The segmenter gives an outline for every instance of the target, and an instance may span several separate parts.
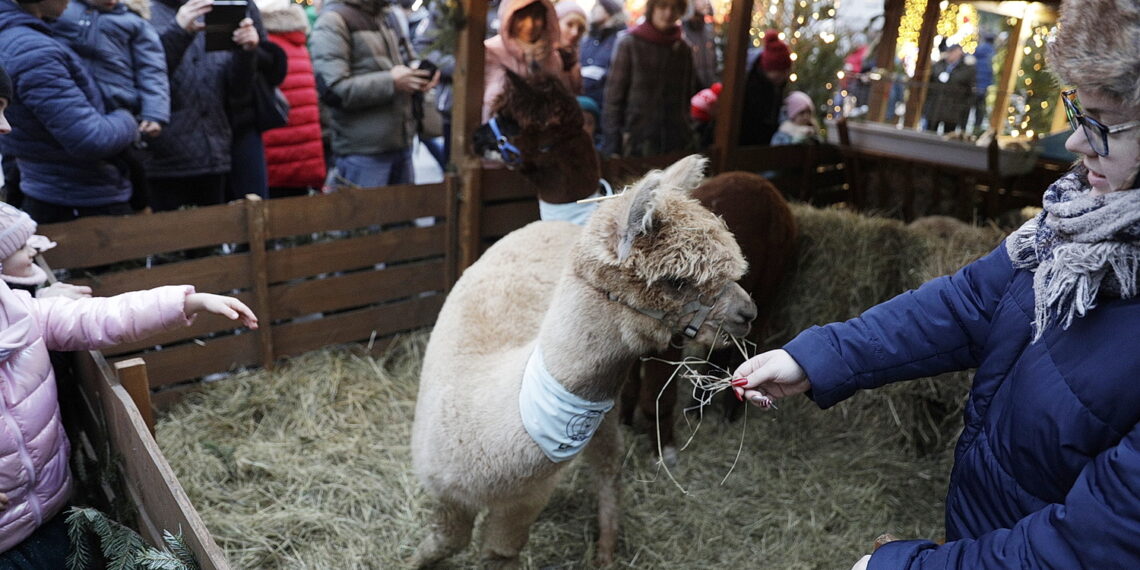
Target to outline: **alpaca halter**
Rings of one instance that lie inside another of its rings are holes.
[[[717,302],[729,287],[731,283],[724,285],[714,298],[712,303],[706,304],[702,301],[700,296],[684,305],[675,315],[680,316],[693,314],[692,318],[682,331],[685,337],[690,339],[695,338],[700,328]],[[673,314],[662,311],[637,307],[624,302],[614,292],[606,292],[607,298],[611,301],[622,304],[638,312],[655,319],[664,322]]]
[[[594,401],[586,400],[568,391],[546,368],[540,347],[536,345],[527,362],[519,395],[519,412],[526,431],[549,459],[557,463],[573,459],[588,443],[598,428],[605,414],[614,407],[614,400]]]
[[[498,150],[503,161],[509,168],[516,168],[522,164],[522,158],[521,151],[514,145],[510,141],[508,137],[503,134],[498,124],[496,117],[491,117],[488,124],[494,134]]]

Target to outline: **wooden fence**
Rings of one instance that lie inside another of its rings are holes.
[[[254,366],[271,366],[276,360],[333,344],[364,341],[381,350],[394,334],[431,325],[455,276],[454,243],[455,191],[444,184],[348,190],[329,195],[268,200],[244,200],[232,204],[120,218],[89,218],[40,228],[60,244],[44,256],[51,268],[68,270],[70,283],[90,285],[98,297],[169,284],[191,284],[200,291],[232,295],[246,302],[260,317],[259,330],[236,329],[231,321],[212,315],[201,315],[192,326],[105,351],[110,362],[143,356],[158,404],[177,398],[187,382],[216,373]]]

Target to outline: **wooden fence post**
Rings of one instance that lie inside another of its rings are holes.
[[[723,75],[723,87],[719,100],[714,135],[714,146],[713,171],[722,172],[737,165],[733,165],[732,156],[738,145],[740,132],[740,118],[743,112],[745,87],[747,80],[746,60],[749,44],[749,32],[754,4],[753,0],[733,0],[731,9]]]
[[[482,122],[482,112],[484,65],[484,55],[483,42],[486,31],[487,0],[463,0],[464,20],[462,27],[459,31],[454,78],[454,100],[452,132],[452,162],[457,166],[459,179],[458,243],[457,276],[479,257],[480,233],[482,161],[472,154],[473,135]]]
[[[155,423],[153,409],[150,396],[150,387],[145,362],[142,358],[131,358],[114,363],[114,368],[122,385],[126,390],[142,417],[152,437],[155,435]]]
[[[267,229],[267,217],[268,203],[255,194],[246,194],[246,208],[252,284],[253,308],[261,324],[254,334],[258,334],[260,356],[263,368],[272,369],[275,359],[272,335],[270,303],[269,297],[266,243],[268,238]]]

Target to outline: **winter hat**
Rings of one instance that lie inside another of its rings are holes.
[[[1140,5],[1134,0],[1087,0],[1080,2],[1062,2],[1060,19],[1053,38],[1047,46],[1047,63],[1062,85],[1075,85],[1081,88],[1101,91],[1129,106],[1140,107],[1140,45]]]
[[[0,260],[6,259],[24,247],[35,233],[37,225],[27,213],[7,203],[0,203]]]
[[[581,7],[576,0],[561,0],[555,4],[556,13],[560,22],[568,16],[573,15],[579,17],[584,25],[588,22],[587,14]]]
[[[722,89],[722,83],[718,82],[711,86],[700,91],[691,98],[690,114],[693,119],[702,123],[712,121],[717,101]]]
[[[14,91],[12,81],[10,77],[4,69],[0,66],[0,98],[4,99],[10,102],[12,99]]]
[[[793,91],[785,97],[784,102],[787,117],[790,119],[796,116],[805,110],[811,110],[814,106],[810,96],[801,91]]]
[[[30,243],[40,252],[56,245],[45,237],[34,235],[37,225],[26,212],[20,210],[9,204],[0,202],[0,260],[6,259]],[[20,285],[39,285],[47,281],[46,271],[34,264],[30,267],[31,275],[23,276],[0,275],[5,282]]]
[[[613,15],[623,12],[623,8],[622,3],[618,0],[597,0],[597,4],[601,5],[608,15]]]
[[[792,61],[790,55],[790,50],[785,42],[779,39],[779,35],[776,30],[770,29],[765,34],[765,46],[760,58],[760,62],[762,70],[767,71],[781,71],[791,69]]]

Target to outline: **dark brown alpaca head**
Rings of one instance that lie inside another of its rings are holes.
[[[490,123],[482,125],[474,134],[475,153],[485,156],[494,152],[511,168],[520,172],[538,188],[540,198],[550,203],[567,203],[586,197],[597,190],[600,173],[600,162],[592,141],[584,129],[582,111],[573,95],[558,78],[540,71],[524,78],[508,70],[506,87],[492,107],[497,136]]]

